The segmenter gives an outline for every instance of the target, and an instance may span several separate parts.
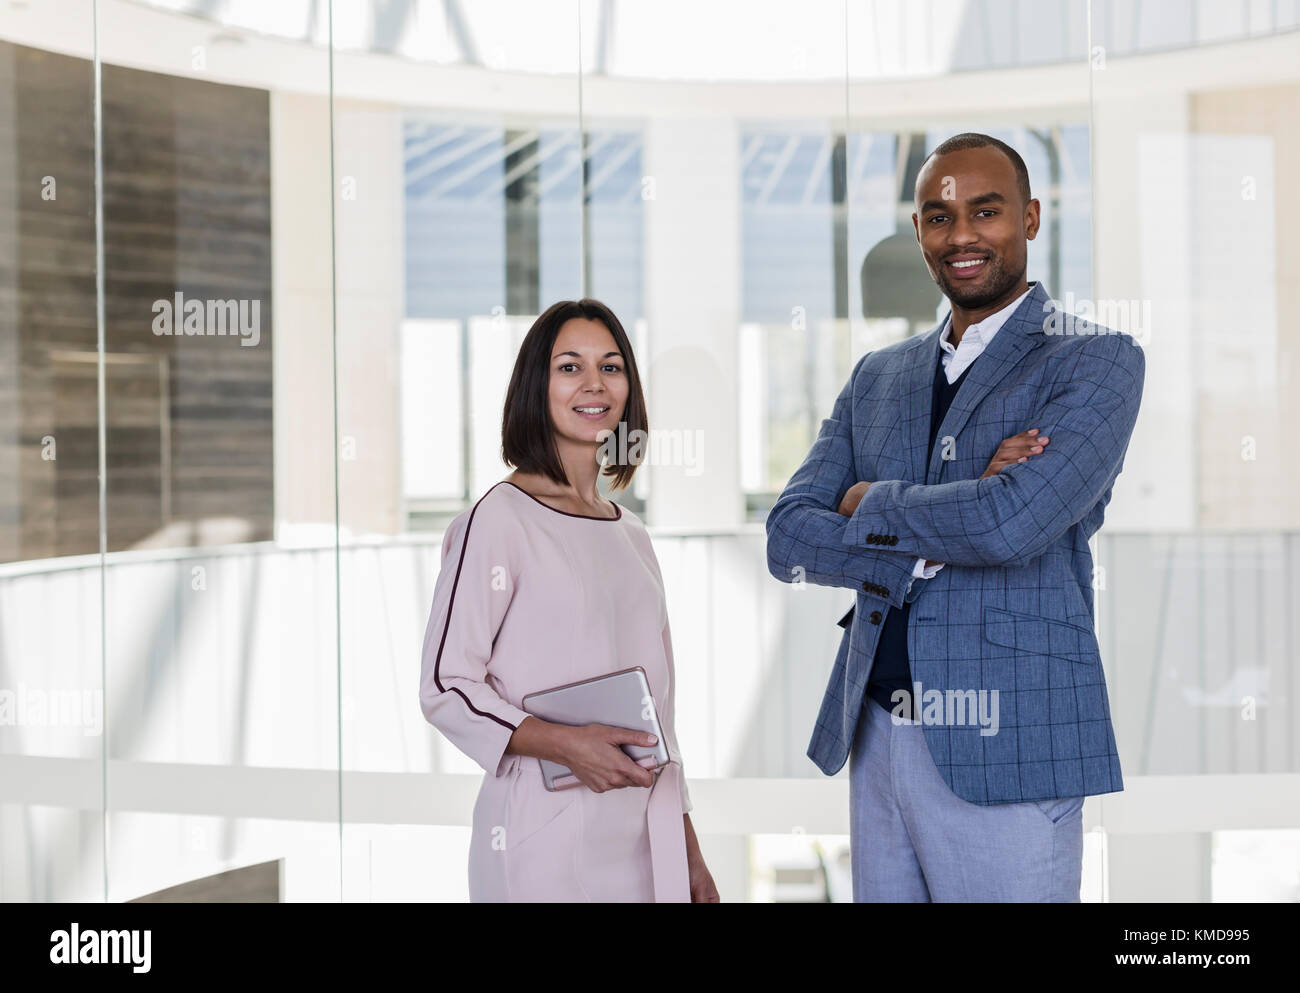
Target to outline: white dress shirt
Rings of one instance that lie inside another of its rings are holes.
[[[967,328],[955,349],[949,339],[951,331],[951,311],[947,317],[940,337],[941,361],[947,379],[950,385],[967,369],[990,343],[997,332],[1033,289],[1032,283],[1027,290],[1004,308]],[[912,574],[914,578],[930,579],[943,567],[941,563],[927,569],[925,557],[919,557],[916,562]]]

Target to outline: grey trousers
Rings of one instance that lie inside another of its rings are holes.
[[[919,723],[901,722],[870,698],[865,699],[850,755],[850,820],[853,892],[855,902],[1079,902],[1082,858],[1082,797],[985,805],[971,803],[955,795],[935,767]]]

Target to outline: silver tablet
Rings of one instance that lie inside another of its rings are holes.
[[[668,752],[645,671],[639,666],[529,694],[522,699],[522,709],[532,715],[553,723],[576,726],[595,723],[652,733],[658,741],[654,746],[622,745],[622,750],[643,767],[657,771],[669,762]],[[546,790],[552,791],[582,784],[563,764],[539,759]]]

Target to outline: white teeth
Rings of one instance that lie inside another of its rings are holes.
[[[588,407],[584,408],[574,408],[578,411],[584,413],[602,413],[609,409],[608,408],[600,407]]]
[[[981,264],[986,260],[980,259],[977,260],[961,261],[950,263],[957,268],[967,268]]]

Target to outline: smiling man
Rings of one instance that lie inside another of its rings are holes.
[[[987,135],[966,133],[935,147],[917,177],[913,221],[921,257],[951,309],[935,329],[861,357],[808,455],[767,517],[767,565],[777,579],[855,589],[857,606],[840,622],[845,630],[807,754],[830,776],[850,762],[853,895],[860,901],[1079,901],[1083,797],[1123,790],[1094,620],[1090,539],[1100,526],[1133,429],[1144,383],[1144,356],[1132,337],[1092,325],[1088,335],[1058,335],[1064,322],[1041,283],[1026,281],[1027,242],[1036,236],[1041,215],[1022,159],[1012,147]]]

